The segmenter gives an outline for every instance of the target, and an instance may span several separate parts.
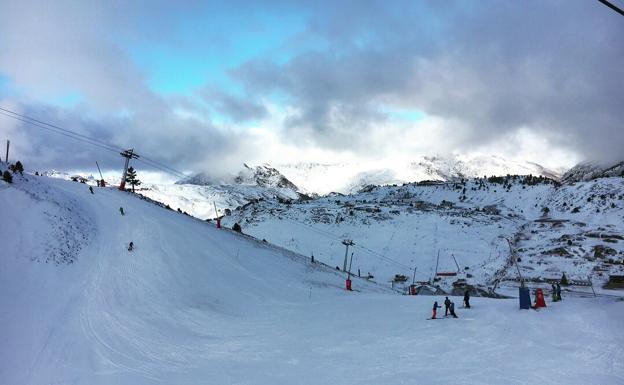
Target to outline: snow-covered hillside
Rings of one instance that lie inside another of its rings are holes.
[[[344,291],[344,275],[293,253],[164,208],[114,188],[95,188],[92,195],[85,184],[28,175],[15,178],[13,185],[0,181],[0,383],[15,385],[62,384],[309,384],[403,384],[495,383],[612,384],[624,382],[624,336],[621,332],[624,302],[608,298],[578,298],[565,291],[564,300],[539,311],[519,311],[516,299],[498,300],[473,297],[473,309],[460,309],[461,298],[451,297],[457,304],[458,319],[427,320],[434,299],[441,303],[444,297],[402,296],[362,279],[354,281],[355,292]],[[442,193],[452,196],[454,191],[420,193],[421,208],[433,206]],[[503,232],[511,218],[494,223],[486,229]],[[386,195],[370,192],[386,199],[401,199],[388,189]],[[444,242],[453,235],[448,229],[440,233],[439,242]],[[449,207],[448,221],[462,219]],[[126,250],[129,241],[136,245],[132,253]]]
[[[591,276],[598,284],[607,280],[609,274],[624,274],[624,178],[609,178],[569,185],[560,185],[547,179],[523,177],[497,178],[465,180],[453,183],[407,184],[403,186],[372,187],[356,195],[336,195],[310,201],[277,204],[269,201],[255,203],[235,211],[224,221],[228,226],[238,221],[245,232],[304,254],[314,254],[319,260],[343,268],[345,248],[340,241],[351,238],[355,243],[353,267],[363,275],[372,274],[382,281],[390,281],[397,273],[411,278],[415,267],[417,280],[428,281],[434,277],[436,263],[440,272],[458,272],[457,276],[439,279],[441,287],[450,291],[458,279],[486,287],[495,285],[498,280],[516,278],[516,271],[510,264],[511,252],[521,257],[523,274],[528,278],[538,280],[560,278],[564,271],[570,278],[586,280]]]
[[[146,184],[136,192],[169,206],[174,210],[178,209],[200,219],[211,219],[216,217],[215,204],[217,207],[218,215],[221,216],[228,211],[255,201],[284,199],[291,200],[300,199],[300,194],[288,188],[271,188],[249,185],[204,185],[182,184]]]
[[[263,306],[274,301],[287,303],[332,293],[343,296],[344,278],[334,270],[311,264],[297,255],[225,230],[218,230],[208,223],[163,208],[112,188],[98,188],[91,195],[86,185],[43,177],[16,176],[12,185],[0,181],[0,206],[3,210],[0,225],[1,264],[0,269],[0,341],[0,377],[5,384],[94,383],[153,383],[155,378],[184,379],[184,373],[195,369],[210,372],[218,365],[201,369],[199,363],[215,356],[225,358],[239,351],[236,334],[226,325],[252,314],[264,314]],[[384,292],[377,285],[363,281],[357,286],[361,290]],[[126,249],[131,240],[136,248],[130,254]]]
[[[252,167],[244,165],[244,169],[237,174],[225,178],[215,179],[204,172],[172,184],[146,184],[138,191],[143,195],[160,202],[176,210],[180,210],[201,219],[216,218],[215,205],[220,216],[232,209],[243,206],[251,202],[262,200],[273,200],[284,199],[288,200],[299,199],[303,197],[298,188],[275,169],[267,165]]]
[[[624,161],[611,165],[606,166],[603,164],[592,162],[581,163],[575,166],[562,175],[562,181],[569,183],[572,183],[582,181],[587,181],[599,178],[624,176]]]

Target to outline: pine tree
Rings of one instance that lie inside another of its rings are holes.
[[[137,174],[133,167],[129,167],[127,171],[127,173],[125,181],[132,186],[132,191],[134,194],[135,190],[135,186],[139,186],[142,182],[137,178]]]
[[[13,172],[15,173],[19,172],[22,176],[24,169],[22,163],[19,161],[17,161],[14,166],[13,168]]]
[[[7,170],[6,169],[2,175],[4,181],[8,183],[12,183],[12,177],[11,173]]]

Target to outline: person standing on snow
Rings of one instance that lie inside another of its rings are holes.
[[[437,301],[435,301],[433,306],[432,313],[432,318],[430,319],[436,319],[437,311],[438,308],[440,308],[442,307],[438,305]]]
[[[559,283],[557,283],[556,286],[557,300],[560,301],[562,300],[561,295],[561,287]]]
[[[93,190],[92,186],[89,186],[89,190],[91,194],[94,194],[94,190]]]
[[[455,313],[455,309],[454,302],[450,302],[449,309],[450,313],[454,318],[458,318],[458,317]]]
[[[122,206],[121,208],[120,206],[119,210],[122,216],[126,215],[125,214]]]
[[[551,284],[552,292],[552,296],[553,302],[554,302],[558,301],[557,294],[557,292],[555,284]]]
[[[448,316],[449,310],[449,309],[451,302],[448,297],[445,297],[444,306],[445,304],[445,317]]]
[[[465,308],[470,308],[470,302],[469,304],[470,297],[469,290],[466,290],[464,296],[464,304]]]
[[[133,249],[134,245],[132,241],[129,243],[128,250],[129,251],[133,251]]]

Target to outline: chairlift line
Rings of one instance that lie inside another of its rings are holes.
[[[624,11],[613,4],[606,0],[598,0],[599,2],[608,7],[619,14],[623,16],[624,16]]]
[[[117,153],[125,151],[125,149],[85,135],[36,119],[0,106],[0,115],[8,117],[36,127],[86,143],[102,149]],[[140,161],[151,167],[173,175],[179,178],[187,178],[186,174],[170,167],[155,160],[146,157],[142,155]]]
[[[19,120],[23,122],[32,124],[41,128],[48,129],[51,131],[59,133],[63,133],[77,137],[76,139],[81,138],[89,142],[93,142],[90,144],[98,143],[96,144],[107,147],[115,151],[120,151],[124,149],[110,144],[95,138],[89,137],[85,135],[57,126],[16,112],[2,107],[0,107],[0,113],[6,116]]]
[[[368,253],[395,265],[400,266],[409,270],[413,270],[414,268],[406,265],[382,254],[359,244],[354,244],[353,247],[363,250]],[[306,224],[289,218],[285,218],[286,220],[299,225],[304,226],[315,232],[319,234],[342,242],[343,239],[338,237],[334,234],[325,231],[311,226]]]
[[[53,129],[25,119],[5,113],[2,111],[0,111],[0,115],[3,115],[35,126],[67,137],[84,142],[103,149],[111,151],[117,151],[117,150],[106,145],[102,145],[98,143],[93,142],[88,139],[81,138],[64,132]]]

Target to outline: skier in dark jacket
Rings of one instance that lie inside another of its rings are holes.
[[[557,302],[558,300],[557,296],[557,292],[555,284],[553,284],[555,283],[551,284],[552,294],[553,302]]]
[[[129,243],[128,250],[129,251],[133,251],[133,249],[134,245],[132,241]]]
[[[559,283],[556,284],[556,289],[558,301],[561,301],[562,300],[561,293],[561,287]]]
[[[455,309],[454,302],[451,302],[449,306],[449,310],[451,315],[455,318],[459,318],[458,317],[455,313]]]
[[[465,308],[470,308],[470,302],[469,304],[470,296],[469,290],[466,290],[464,296],[464,304]]]
[[[94,190],[93,190],[92,186],[89,186],[89,190],[91,194],[94,194]]]
[[[436,319],[437,311],[438,308],[440,308],[442,307],[438,305],[437,301],[435,301],[433,306],[432,313],[432,319]]]
[[[446,298],[444,302],[445,308],[445,317],[448,316],[449,310],[449,309],[451,302],[448,297],[444,297]]]
[[[123,207],[120,207],[119,210],[122,216],[124,216],[125,215]]]

